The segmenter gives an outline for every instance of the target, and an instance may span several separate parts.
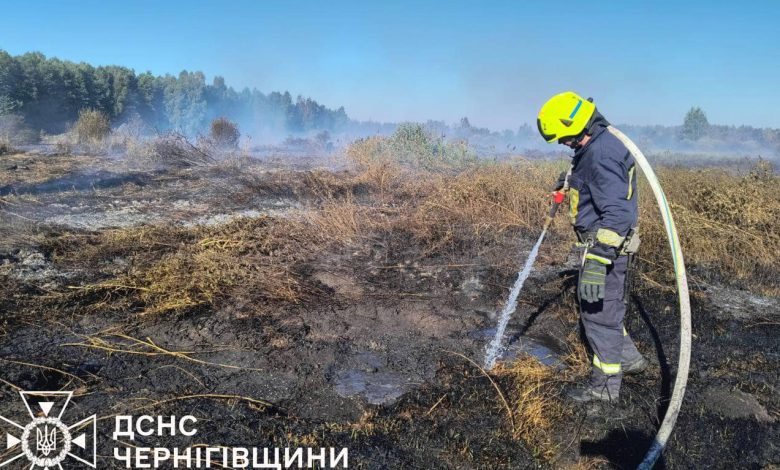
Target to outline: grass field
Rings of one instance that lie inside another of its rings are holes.
[[[508,276],[518,267],[513,250],[517,238],[537,234],[549,206],[549,183],[565,166],[565,162],[514,161],[501,163],[426,161],[424,167],[366,154],[377,142],[376,138],[349,147],[346,154],[358,164],[355,171],[337,174],[324,171],[309,172],[302,180],[285,182],[292,190],[312,195],[309,207],[286,218],[248,220],[217,227],[182,229],[157,227],[107,231],[90,237],[64,238],[54,252],[65,259],[75,256],[86,262],[121,254],[133,256],[135,263],[131,274],[94,285],[88,289],[126,290],[144,305],[144,313],[160,313],[228,300],[237,295],[250,295],[261,304],[274,301],[301,302],[315,293],[296,270],[316,252],[334,246],[346,246],[377,237],[399,236],[415,244],[423,255],[434,255],[445,260],[484,257]],[[777,295],[780,237],[780,195],[775,190],[780,180],[767,162],[761,162],[743,176],[719,169],[658,168],[658,174],[672,208],[692,282],[722,282],[760,294]],[[643,288],[673,289],[671,258],[655,200],[645,183],[640,185],[640,228],[642,243],[638,266]],[[560,257],[569,252],[572,239],[565,214],[558,215],[550,252]],[[251,284],[253,293],[239,292]]]
[[[463,144],[451,144],[408,129],[391,137],[364,139],[345,149],[340,169],[267,170],[248,161],[210,162],[194,168],[177,166],[160,176],[110,189],[66,190],[51,196],[18,193],[22,183],[36,185],[74,173],[73,165],[93,165],[91,158],[53,159],[51,176],[39,159],[17,155],[31,171],[29,177],[4,176],[7,192],[2,198],[6,252],[1,274],[7,282],[1,304],[17,313],[4,320],[4,336],[24,338],[29,324],[64,322],[79,338],[54,337],[64,345],[57,361],[108,361],[129,355],[138,358],[128,369],[140,375],[151,375],[149,367],[181,367],[205,387],[193,385],[190,394],[205,397],[206,382],[234,381],[240,369],[249,396],[289,409],[293,420],[250,407],[240,412],[247,419],[258,419],[295,442],[356,445],[358,461],[377,465],[372,449],[379,444],[394,456],[385,462],[435,466],[421,449],[436,448],[440,465],[511,468],[520,461],[573,469],[630,463],[643,451],[670,377],[661,360],[661,383],[649,378],[628,385],[629,404],[620,409],[621,426],[642,424],[642,441],[622,458],[611,456],[610,451],[626,444],[611,438],[609,421],[595,427],[606,450],[590,451],[566,433],[582,415],[562,398],[562,390],[588,373],[588,355],[579,338],[572,271],[566,267],[574,240],[565,214],[559,213],[537,263],[539,273],[523,294],[517,318],[530,318],[520,331],[555,337],[564,369],[558,371],[526,353],[488,373],[479,367],[482,342],[469,336],[494,322],[490,315],[500,306],[530,240],[536,239],[549,206],[549,186],[568,163],[515,158],[499,162],[476,159]],[[708,324],[714,334],[724,334],[728,320],[712,320],[708,288],[776,300],[780,240],[778,176],[769,163],[759,160],[749,171],[663,166],[656,170],[672,207],[690,274],[698,328]],[[107,201],[162,200],[153,207],[170,206],[198,192],[211,194],[208,205],[248,208],[260,199],[287,198],[297,202],[278,213],[228,219],[223,223],[185,224],[167,221],[91,230],[39,223],[34,219],[42,207],[76,198],[97,207]],[[640,225],[642,244],[634,284],[638,308],[674,309],[672,266],[656,203],[643,181],[640,187]],[[402,366],[372,366],[368,376],[404,372],[425,385],[407,389],[398,403],[380,406],[310,393],[312,386],[329,390],[345,376],[337,366],[368,355]],[[776,402],[710,352],[700,365],[734,386],[757,394],[772,413]],[[638,338],[643,347],[664,343],[673,361],[675,315],[657,317],[663,341],[643,332]],[[99,390],[131,400],[136,388],[95,375],[79,379]],[[44,260],[65,279],[55,285],[21,274],[32,259]],[[294,395],[257,396],[282,371],[295,378]],[[761,340],[742,348],[768,374],[778,365],[760,354]],[[750,331],[770,335],[776,320],[759,317]],[[681,443],[672,450],[672,462],[690,462],[693,458]],[[12,387],[24,386],[24,371],[2,377]],[[309,419],[298,407],[309,402],[323,417]],[[709,337],[700,350],[717,351],[718,340]],[[694,427],[698,419],[694,411],[680,419]],[[642,395],[646,387],[661,390],[653,400]],[[13,351],[35,350],[37,338]],[[20,262],[23,246],[37,251]],[[229,432],[212,434],[213,439],[234,439]],[[692,432],[693,447],[708,438]],[[692,394],[710,383],[693,381]],[[66,369],[51,356],[48,368]],[[69,312],[62,319],[50,312]]]

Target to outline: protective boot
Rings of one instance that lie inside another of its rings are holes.
[[[649,365],[649,363],[638,350],[625,328],[623,328],[622,360],[621,361],[623,374],[634,375],[642,373]]]
[[[572,389],[567,392],[567,396],[576,402],[582,403],[597,400],[611,402],[617,402],[619,398],[619,392],[621,383],[622,373],[612,374],[606,374],[600,369],[593,367],[591,371],[591,375],[588,383]]]
[[[610,402],[615,402],[619,399],[619,395],[616,393],[611,393],[607,386],[598,387],[589,383],[584,385],[573,388],[566,393],[567,396],[574,401],[580,403],[584,403],[596,400]]]
[[[622,365],[622,370],[623,374],[630,375],[637,375],[642,373],[649,367],[649,362],[644,357],[640,356],[634,362]]]
[[[588,385],[574,388],[565,393],[567,396],[577,403],[586,403],[590,401],[596,400],[610,402],[618,399],[616,397],[612,397],[607,389],[598,390]]]

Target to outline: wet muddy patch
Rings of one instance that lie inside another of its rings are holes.
[[[338,395],[347,398],[360,397],[370,404],[375,405],[382,405],[391,403],[403,395],[410,388],[406,378],[400,374],[391,372],[373,371],[369,372],[357,369],[348,369],[335,372],[332,382]]]
[[[497,360],[498,363],[505,362],[510,362],[522,355],[529,355],[535,358],[544,365],[558,369],[566,367],[561,358],[565,354],[559,341],[548,335],[542,335],[536,336],[528,334],[523,334],[517,330],[507,330],[503,339],[503,345]],[[481,342],[487,343],[495,337],[496,331],[496,327],[491,327],[474,332],[470,335]]]

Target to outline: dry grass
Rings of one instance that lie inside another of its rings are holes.
[[[144,305],[144,313],[160,313],[214,305],[225,299],[243,299],[258,305],[258,310],[271,303],[298,303],[317,292],[299,270],[317,252],[329,246],[350,244],[380,236],[408,235],[424,257],[444,254],[465,259],[479,255],[507,274],[517,267],[513,252],[520,237],[537,234],[549,206],[547,184],[560,169],[561,163],[516,162],[470,166],[459,172],[414,169],[386,162],[362,164],[358,157],[359,171],[350,173],[307,172],[294,189],[314,203],[297,219],[248,218],[218,227],[188,229],[159,227],[107,231],[87,237],[76,250],[66,236],[59,245],[67,244],[66,256],[94,266],[95,260],[121,256],[132,258],[131,268],[126,274],[87,287],[112,294],[131,295]],[[757,292],[777,295],[776,277],[780,243],[780,197],[773,190],[779,180],[770,169],[758,168],[750,174],[738,177],[718,170],[662,169],[659,173],[674,212],[692,278],[747,285]],[[646,187],[640,200],[643,241],[640,267],[646,288],[673,287],[671,263],[657,208]],[[550,252],[568,253],[571,239],[564,239]],[[568,232],[565,216],[558,216],[557,230]]]
[[[561,358],[567,367],[567,370],[572,376],[583,377],[590,373],[591,367],[591,360],[584,342],[580,339],[577,331],[573,331],[566,337],[565,342],[570,350]],[[578,319],[569,323],[572,324],[577,324]]]
[[[101,334],[84,336],[84,340],[80,342],[60,344],[66,346],[100,350],[112,354],[123,354],[136,355],[148,357],[165,356],[206,366],[248,371],[263,371],[258,369],[227,364],[205,361],[192,356],[202,354],[216,351],[217,350],[180,351],[170,350],[155,343],[148,337],[144,340],[120,333],[114,332],[106,332]]]
[[[594,470],[611,467],[609,459],[598,457],[580,457],[578,461],[574,463],[567,463],[560,467],[563,470]]]
[[[662,168],[657,172],[671,205],[687,264],[693,272],[694,281],[698,278],[713,282],[718,281],[747,288],[755,292],[770,295],[780,295],[776,280],[780,257],[780,196],[775,188],[780,184],[780,179],[767,162],[761,162],[746,175],[736,176],[724,170],[714,169],[700,169]],[[652,280],[670,285],[672,268],[668,245],[660,220],[660,215],[648,188],[643,187],[641,200],[642,248],[639,256],[645,261],[642,268]]]
[[[496,374],[503,379],[508,380],[511,385],[509,394],[514,424],[513,436],[523,441],[535,457],[546,462],[552,462],[558,457],[560,444],[556,440],[555,424],[571,413],[560,398],[560,394],[565,378],[563,373],[541,363],[535,358],[526,355],[520,357],[510,364],[500,364],[496,370]]]
[[[451,353],[464,359],[473,366],[479,370],[482,375],[486,377],[494,388],[502,405],[505,409],[510,423],[513,435],[518,435],[518,429],[515,424],[515,415],[504,393],[501,388],[493,378],[488,371],[471,359],[464,355],[456,352],[451,352]],[[499,367],[498,371],[500,374],[501,368]]]
[[[523,233],[537,234],[549,205],[549,185],[567,162],[537,162],[521,161],[492,164],[469,164],[454,172],[449,166],[441,170],[415,167],[374,157],[383,148],[382,137],[359,141],[345,152],[358,166],[360,173],[355,177],[370,187],[377,196],[375,204],[390,205],[398,209],[392,224],[393,229],[412,233],[425,253],[436,253],[448,250],[468,254],[476,246],[481,253],[487,247],[503,247],[504,254],[508,255],[512,239]],[[780,180],[770,163],[761,160],[748,174],[740,175],[722,169],[658,168],[657,172],[671,206],[691,279],[731,285],[748,289],[760,294],[780,295],[776,280],[780,262],[780,194],[775,190]],[[640,179],[640,230],[643,243],[639,257],[640,278],[645,280],[647,288],[673,288],[673,269],[665,232],[654,197],[644,179]],[[560,214],[555,225],[566,233],[567,218]],[[556,247],[556,252],[567,252],[572,244],[567,240]]]
[[[145,269],[137,269],[129,274],[128,279],[134,285],[143,287],[139,297],[148,306],[146,313],[158,313],[170,310],[180,310],[203,304],[213,304],[220,299],[231,298],[242,298],[263,304],[278,301],[297,303],[306,295],[305,287],[295,270],[299,263],[311,255],[317,236],[300,223],[263,217],[258,219],[242,219],[224,226],[196,230],[198,240],[166,256]]]
[[[392,426],[392,423],[383,422],[379,417],[377,411],[373,409],[368,409],[363,412],[358,420],[354,422],[342,423],[326,423],[325,426],[330,432],[345,432],[349,433],[352,440],[357,440],[360,438],[371,437],[378,433],[380,427]]]
[[[52,247],[58,260],[63,263],[93,263],[118,256],[128,257],[132,263],[126,273],[101,282],[78,287],[79,292],[104,293],[109,296],[128,296],[142,304],[142,314],[154,314],[185,310],[208,305],[217,306],[221,300],[242,301],[255,306],[258,313],[274,302],[297,303],[311,293],[296,270],[322,243],[322,237],[303,222],[260,217],[255,219],[239,219],[221,226],[192,228],[145,227],[127,230],[112,230],[88,236],[65,235],[54,242]]]
[[[300,269],[308,260],[329,246],[352,244],[377,238],[403,237],[416,245],[421,257],[438,256],[437,262],[463,263],[478,257],[508,275],[517,267],[514,253],[520,240],[537,234],[549,206],[549,183],[566,163],[516,161],[503,163],[469,164],[456,171],[449,165],[439,172],[363,155],[376,151],[377,139],[365,139],[346,151],[357,166],[357,171],[339,173],[315,171],[298,174],[295,181],[279,181],[280,187],[310,201],[310,207],[296,219],[249,218],[217,227],[197,228],[147,227],[106,231],[86,236],[64,235],[53,242],[55,257],[87,267],[114,257],[129,258],[130,268],[120,276],[86,286],[87,290],[104,292],[109,296],[128,296],[141,304],[145,313],[160,313],[216,305],[225,299],[246,300],[262,309],[270,303],[297,303],[317,293]],[[746,286],[759,293],[778,295],[776,280],[780,242],[780,197],[774,189],[780,181],[771,168],[765,164],[740,177],[721,170],[659,169],[659,175],[673,209],[692,280],[702,279]],[[659,214],[648,188],[644,184],[640,193],[640,215],[643,244],[640,254],[640,272],[645,288],[672,288],[672,267]],[[551,237],[546,251],[566,255],[574,238]],[[553,231],[568,233],[566,217],[560,213]]]
[[[44,159],[32,157],[22,152],[3,156],[2,167],[6,171],[0,171],[0,185],[6,185],[15,184],[24,185],[40,183],[68,175],[97,165],[99,158],[88,156],[51,156]]]
[[[333,243],[346,244],[363,234],[369,233],[380,225],[381,215],[373,208],[358,204],[351,196],[340,200],[332,198],[325,200],[318,210],[310,210],[303,213],[305,219],[309,221],[311,225],[318,228],[321,235]]]
[[[455,175],[426,175],[424,179],[430,183],[430,189],[417,207],[411,219],[413,230],[420,240],[438,245],[454,242],[459,239],[476,239],[488,242],[497,242],[504,234],[527,230],[537,231],[550,202],[545,196],[549,189],[538,182],[545,180],[544,176],[555,171],[555,165],[549,164],[532,165],[526,162],[520,162],[513,164],[488,164],[472,168]]]

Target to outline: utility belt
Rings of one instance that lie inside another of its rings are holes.
[[[638,232],[638,227],[636,227],[631,229],[621,244],[617,249],[619,255],[623,256],[637,253],[641,242]],[[576,247],[583,249],[591,247],[596,243],[596,231],[582,231],[574,229],[578,240]]]

